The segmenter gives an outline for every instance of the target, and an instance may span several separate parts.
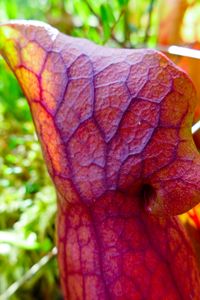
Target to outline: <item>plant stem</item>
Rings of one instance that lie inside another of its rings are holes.
[[[154,1],[156,0],[150,0],[149,6],[149,10],[148,17],[147,26],[145,31],[144,42],[143,40],[144,44],[147,44],[149,37],[150,33],[151,21],[152,14],[154,5]]]
[[[57,249],[55,246],[48,254],[43,257],[34,265],[17,281],[15,282],[11,285],[8,288],[4,293],[0,295],[0,300],[6,300],[14,294],[26,281],[31,279],[38,271],[50,261],[53,257],[57,255]]]
[[[200,119],[199,121],[195,123],[192,127],[192,134],[194,134],[198,131],[200,130]]]

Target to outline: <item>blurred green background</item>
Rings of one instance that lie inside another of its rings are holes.
[[[48,262],[44,267],[39,268],[39,272],[30,275],[31,278],[21,285],[20,281],[33,265],[38,263],[42,257],[49,254],[55,245],[55,227],[54,223],[56,211],[56,198],[53,186],[50,180],[45,167],[27,103],[15,79],[2,59],[0,57],[0,295],[0,299],[22,300],[41,299],[62,299],[59,283],[57,264],[55,257]],[[0,21],[11,19],[35,19],[45,21],[56,27],[63,32],[75,36],[85,37],[100,44],[106,44],[113,47],[154,47],[156,44],[158,16],[157,7],[158,1],[139,0],[135,1],[121,0],[108,1],[98,0],[76,0],[72,1],[46,0],[14,0],[4,1],[0,0]],[[15,289],[6,291],[13,282],[20,286],[15,293]]]

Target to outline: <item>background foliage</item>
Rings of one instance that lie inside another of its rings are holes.
[[[33,276],[15,291],[10,290],[10,296],[4,292],[15,282],[19,283],[24,274],[45,255],[51,252],[55,244],[55,230],[54,225],[56,210],[56,196],[42,159],[41,150],[36,137],[28,106],[20,89],[15,79],[0,57],[0,271],[0,299],[22,300],[43,299],[61,299],[56,258],[51,260]],[[159,19],[159,6],[164,1],[144,0],[115,0],[111,1],[101,0],[67,0],[12,0],[8,1],[0,0],[0,21],[11,19],[35,19],[44,21],[49,23],[65,33],[90,39],[100,44],[106,44],[113,47],[156,47]]]

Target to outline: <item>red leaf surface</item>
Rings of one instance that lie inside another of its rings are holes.
[[[200,14],[199,8],[199,4],[197,1],[179,0],[175,1],[171,0],[161,0],[160,7],[160,22],[158,30],[158,42],[159,46],[165,45],[169,46],[173,45],[177,45],[186,46],[185,53],[187,53],[187,48],[191,48],[196,50],[200,50],[199,29],[199,18]],[[197,95],[199,100],[195,111],[194,122],[198,121],[200,118],[200,76],[198,76],[198,71],[200,67],[200,63],[199,59],[189,57],[185,56],[180,56],[174,55],[167,53],[168,57],[171,59],[188,74],[191,78],[194,84],[197,91]],[[200,138],[199,134],[195,134],[194,138],[197,142],[198,146],[200,145]]]
[[[153,50],[137,50],[111,49],[98,46],[86,40],[66,36],[49,26],[39,22],[14,22],[0,26],[0,51],[17,77],[28,100],[49,172],[56,187],[58,198],[58,214],[57,223],[59,262],[62,286],[66,299],[173,299],[199,299],[200,291],[200,279],[195,257],[186,234],[176,218],[172,216],[186,211],[199,202],[200,182],[200,159],[191,135],[191,127],[196,100],[194,88],[188,77],[163,55]]]
[[[193,82],[197,92],[198,102],[196,107],[194,116],[193,121],[194,124],[198,121],[200,120],[200,76],[198,76],[198,74],[200,66],[200,60],[198,59],[182,56],[178,56],[170,54],[167,53],[167,56],[172,60],[180,67],[189,75]],[[198,130],[193,136],[193,138],[198,149],[200,149],[200,133]],[[200,43],[196,43],[192,45],[188,45],[191,47],[189,48],[200,50]]]
[[[198,257],[199,269],[200,267],[200,204],[198,204],[198,205],[186,213],[179,216],[180,220],[186,229],[187,232],[190,238],[191,243],[192,243],[196,253],[197,259]]]

